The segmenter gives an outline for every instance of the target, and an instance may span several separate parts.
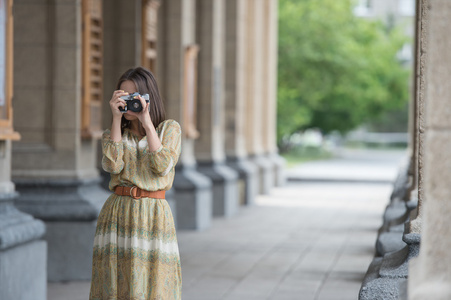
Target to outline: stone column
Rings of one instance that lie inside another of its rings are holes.
[[[428,0],[429,13],[427,33],[428,42],[424,50],[428,53],[426,62],[427,66],[426,71],[426,93],[427,105],[425,123],[426,136],[424,142],[424,197],[422,217],[423,221],[420,253],[417,259],[411,262],[409,276],[409,299],[434,300],[451,299],[451,288],[449,284],[451,280],[451,255],[449,251],[451,246],[449,221],[451,217],[451,187],[449,183],[451,172],[451,160],[449,156],[451,149],[451,113],[449,109],[449,100],[451,96],[451,54],[448,50],[451,46],[451,39],[448,33],[451,22],[449,15],[451,11],[451,2],[444,0]]]
[[[120,0],[109,0],[103,1],[104,37],[104,85],[104,102],[102,120],[103,128],[110,128],[112,120],[111,111],[108,103],[111,98],[113,92],[116,88],[116,84],[120,76],[128,69],[136,67],[140,65],[141,61],[140,51],[141,51],[140,45],[141,41],[140,37],[141,29],[141,0],[124,1]]]
[[[426,79],[428,66],[427,61],[428,49],[427,51],[428,41],[429,7],[429,0],[417,0],[416,35],[415,80],[415,90],[413,112],[414,110],[413,126],[415,126],[414,135],[413,162],[414,171],[412,181],[411,196],[416,199],[418,203],[416,209],[412,211],[408,224],[406,228],[407,232],[412,233],[421,234],[423,210],[423,204],[425,200],[424,187],[424,166],[425,150],[424,146],[426,122],[425,123],[426,106]]]
[[[239,199],[237,182],[238,178],[238,173],[225,164],[225,144],[224,111],[225,107],[224,98],[224,52],[225,32],[224,27],[225,21],[224,0],[197,0],[197,40],[200,46],[198,71],[197,114],[199,137],[195,145],[195,155],[197,159],[200,172],[210,178],[213,183],[213,216],[230,216],[236,213]]]
[[[262,109],[264,109],[262,127],[263,125],[263,146],[269,161],[273,164],[273,168],[272,172],[274,176],[272,185],[281,186],[285,184],[285,180],[284,169],[285,161],[278,153],[276,137],[277,119],[277,75],[278,31],[278,0],[264,0],[263,30],[264,30],[262,51],[263,49],[263,58],[262,62],[263,70],[263,77],[262,86],[263,92],[262,99],[264,104]]]
[[[410,162],[403,166],[395,182],[392,195],[383,217],[384,224],[380,229],[376,244],[376,256],[370,266],[363,282],[359,297],[360,300],[371,299],[397,299],[405,293],[408,274],[408,266],[410,261],[418,255],[420,241],[422,204],[424,200],[423,187],[423,179],[422,161],[424,154],[423,144],[424,136],[424,110],[425,68],[424,59],[426,55],[425,47],[426,43],[425,26],[427,22],[427,1],[419,0],[417,4],[416,37],[414,79],[414,89],[410,112],[409,128],[411,136],[410,143],[411,153]]]
[[[12,177],[20,194],[15,205],[23,211],[45,221],[47,229],[45,236],[48,246],[48,277],[49,281],[70,280],[86,280],[91,278],[92,248],[97,217],[101,206],[109,195],[99,185],[100,178],[96,166],[96,139],[81,139],[81,49],[81,1],[70,1],[18,2],[15,8],[15,48],[14,67],[15,71],[14,94],[16,129],[22,133],[22,140],[13,144]]]
[[[186,101],[184,90],[185,82],[184,72],[185,60],[185,52],[189,46],[195,44],[196,12],[196,0],[166,0],[161,2],[159,14],[159,36],[157,70],[157,77],[159,78],[160,90],[165,103],[166,110],[168,117],[179,121],[182,127],[182,152],[176,168],[176,173],[174,183],[174,195],[177,210],[176,215],[178,228],[201,230],[210,227],[212,216],[212,183],[209,178],[196,171],[196,166],[194,154],[194,139],[186,135],[187,123],[185,119]]]
[[[14,185],[10,180],[11,141],[0,140],[0,198],[0,299],[10,299],[45,300],[47,295],[47,274],[46,270],[47,252],[47,247],[46,242],[40,239],[45,234],[45,226],[43,222],[35,219],[28,214],[18,211],[14,204],[14,200],[17,196]]]
[[[267,59],[263,55],[264,39],[264,23],[268,21],[264,19],[264,10],[266,1],[248,0],[247,39],[248,43],[247,50],[248,63],[247,65],[246,94],[248,111],[247,112],[246,135],[246,148],[252,159],[258,167],[258,192],[265,194],[269,193],[270,188],[274,186],[273,165],[267,158],[263,144],[263,135],[267,134],[263,127],[263,120],[264,116],[263,113],[267,108],[266,98],[264,97],[263,75],[264,67],[263,61]]]
[[[225,36],[226,40],[225,47],[225,128],[226,132],[225,141],[225,148],[227,160],[227,165],[239,173],[239,182],[238,184],[241,204],[250,205],[254,203],[257,192],[257,184],[258,177],[257,170],[257,166],[249,160],[246,148],[246,120],[249,113],[246,98],[246,90],[247,80],[246,71],[248,59],[247,56],[247,10],[248,6],[246,0],[231,0],[225,2],[225,11],[226,15],[225,22]]]
[[[421,58],[425,56],[421,46],[425,44],[424,31],[424,26],[421,26],[427,22],[422,15],[424,11],[422,1],[416,0],[415,30],[413,72],[413,80],[412,101],[410,101],[408,115],[409,113],[408,126],[410,158],[408,171],[409,181],[409,187],[407,192],[413,197],[418,198],[419,156],[420,124],[420,120],[423,120],[423,113],[419,106],[424,102],[424,59]]]
[[[0,2],[0,17],[2,24],[0,24],[0,58],[1,62],[0,71],[2,80],[0,94],[0,119],[2,123],[0,127],[0,299],[46,300],[47,292],[46,270],[47,248],[46,242],[39,239],[45,234],[45,227],[43,222],[35,219],[31,216],[17,210],[13,203],[17,195],[14,185],[11,181],[11,140],[17,140],[21,137],[13,128],[12,110],[13,84],[13,9],[13,0]]]
[[[141,41],[140,37],[141,29],[141,0],[121,1],[123,0],[108,0],[103,2],[104,40],[103,62],[104,60],[103,85],[103,90],[104,100],[102,108],[102,128],[106,129],[111,127],[112,117],[109,101],[113,92],[116,88],[116,84],[119,78],[126,70],[136,67],[140,65],[140,45]],[[110,175],[102,170],[101,163],[102,153],[99,140],[98,161],[98,166],[103,180],[102,184],[105,189],[108,189]]]

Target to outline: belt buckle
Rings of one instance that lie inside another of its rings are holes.
[[[140,197],[135,194],[134,196],[133,191],[133,190],[138,187],[134,186],[130,189],[130,197],[131,197],[135,199],[139,199]]]

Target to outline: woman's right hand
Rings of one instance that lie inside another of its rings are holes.
[[[126,104],[125,100],[121,99],[120,97],[128,95],[130,93],[125,92],[122,90],[117,90],[113,92],[113,95],[109,103],[113,116],[113,118],[121,118],[123,114],[119,109],[119,107],[120,107],[124,108]]]

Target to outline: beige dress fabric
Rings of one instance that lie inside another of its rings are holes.
[[[149,198],[134,199],[128,196],[120,196],[112,194],[106,201],[99,215],[94,243],[92,276],[90,296],[90,300],[105,299],[112,300],[181,299],[181,270],[178,246],[172,213],[166,200]],[[113,192],[116,186],[135,186],[148,191],[169,190],[172,186],[174,175],[174,168],[180,155],[181,141],[181,126],[174,120],[165,120],[156,129],[162,143],[161,147],[155,152],[149,152],[146,136],[140,139],[128,129],[124,131],[121,142],[113,142],[110,137],[110,130],[105,131],[102,140],[103,153],[102,168],[111,174],[110,188]]]

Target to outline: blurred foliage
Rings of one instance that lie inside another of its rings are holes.
[[[376,118],[365,124],[365,127],[371,132],[408,132],[408,121],[409,105],[407,102],[402,108],[393,110],[389,110],[383,113]]]
[[[326,133],[337,130],[343,134],[361,124],[378,118],[383,112],[402,108],[408,100],[408,85],[409,71],[405,69],[397,59],[397,53],[408,40],[399,28],[377,21],[358,18],[352,14],[352,0],[279,0],[279,31],[278,100],[278,140],[297,131],[315,127]]]

